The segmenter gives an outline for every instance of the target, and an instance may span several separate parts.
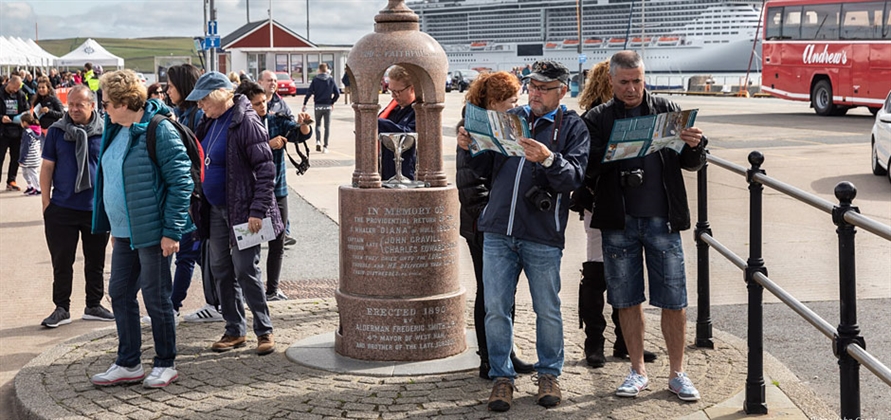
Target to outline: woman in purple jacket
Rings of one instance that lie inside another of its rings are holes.
[[[225,332],[221,339],[212,345],[212,350],[221,352],[244,346],[246,341],[246,322],[242,296],[253,313],[253,329],[258,338],[257,353],[261,355],[272,353],[275,349],[273,330],[260,271],[260,245],[238,249],[233,226],[247,223],[247,229],[253,233],[259,232],[264,223],[271,224],[275,237],[285,229],[273,193],[276,171],[266,134],[257,114],[243,95],[233,95],[231,83],[226,76],[218,72],[209,72],[200,77],[186,100],[195,101],[204,113],[196,134],[200,140],[205,154],[205,179],[203,183],[203,201],[200,209],[193,216],[199,228],[199,234],[208,241],[210,268],[218,288],[223,317],[226,323]]]

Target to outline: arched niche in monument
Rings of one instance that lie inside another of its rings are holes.
[[[336,296],[341,323],[335,336],[335,350],[342,356],[373,361],[407,361],[430,360],[456,355],[466,349],[464,317],[465,291],[458,278],[459,209],[456,188],[446,182],[442,156],[442,114],[445,96],[444,85],[448,64],[445,52],[433,38],[419,30],[418,17],[400,0],[390,0],[388,6],[375,17],[375,29],[355,44],[348,58],[347,71],[352,91],[355,116],[356,165],[351,184],[340,188],[340,279]],[[417,164],[415,188],[383,188],[379,170],[377,116],[381,108],[379,101],[380,80],[391,65],[400,65],[410,73],[415,94]]]

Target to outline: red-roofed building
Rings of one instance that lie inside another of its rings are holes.
[[[270,20],[266,20],[247,23],[221,39],[222,52],[218,56],[219,71],[224,73],[244,71],[256,81],[260,72],[267,70],[290,73],[299,89],[307,87],[317,73],[318,65],[323,62],[328,64],[334,80],[340,83],[351,47],[342,45],[326,46],[316,45],[273,19],[270,32]]]

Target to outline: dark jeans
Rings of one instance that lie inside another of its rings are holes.
[[[3,163],[6,157],[7,151],[9,151],[10,161],[8,166],[7,183],[16,181],[17,171],[18,173],[21,142],[21,137],[14,137],[0,136],[0,170],[2,170]]]
[[[142,291],[143,302],[150,317],[156,354],[153,367],[173,367],[176,355],[176,329],[172,303],[170,298],[172,289],[171,262],[172,256],[164,257],[159,244],[133,250],[129,238],[115,238],[112,255],[111,278],[109,284],[109,292],[112,302],[119,342],[116,365],[131,368],[141,363],[142,330],[140,324],[139,305],[137,299],[137,292]]]
[[[210,268],[218,287],[223,318],[226,322],[225,335],[240,337],[246,335],[246,320],[243,302],[247,303],[253,314],[253,330],[257,336],[272,333],[273,329],[265,296],[259,264],[260,260],[260,245],[241,250],[229,243],[229,232],[232,228],[228,220],[226,206],[212,206],[210,217],[210,237],[207,241],[209,246]]]
[[[266,285],[266,294],[272,294],[278,291],[283,257],[284,255],[284,245],[285,231],[269,242],[268,247],[269,250],[267,258],[266,267],[267,280]],[[288,211],[287,196],[276,198],[278,207],[281,214],[282,220],[288,220]]]
[[[194,232],[184,234],[180,241],[179,250],[176,254],[176,259],[175,263],[176,267],[173,282],[173,286],[171,298],[173,305],[175,311],[179,311],[190,287],[196,262],[200,261],[201,251],[201,241],[195,238]]]
[[[45,235],[53,266],[53,301],[56,306],[70,311],[70,300],[73,284],[73,267],[76,257],[78,239],[80,238],[84,260],[84,275],[86,283],[86,307],[94,307],[100,305],[104,292],[104,284],[103,273],[105,264],[106,248],[109,238],[108,234],[91,234],[92,212],[64,208],[51,203],[44,212]]]

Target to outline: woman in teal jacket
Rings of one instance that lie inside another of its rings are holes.
[[[156,131],[156,162],[152,162],[146,147],[146,129],[154,114],[170,115],[170,110],[158,100],[146,100],[146,90],[131,70],[122,70],[104,74],[100,80],[106,101],[103,105],[107,113],[94,191],[93,232],[110,232],[113,239],[111,275],[108,292],[112,302],[119,341],[117,358],[108,370],[90,378],[93,384],[103,386],[142,381],[145,387],[154,388],[166,386],[178,378],[174,363],[176,352],[174,309],[170,298],[172,287],[171,265],[172,255],[177,252],[182,235],[195,229],[188,212],[193,183],[190,172],[191,163],[181,139],[170,123],[162,122]],[[146,377],[141,362],[141,332],[137,294],[140,289],[151,321],[156,353],[151,373]]]

